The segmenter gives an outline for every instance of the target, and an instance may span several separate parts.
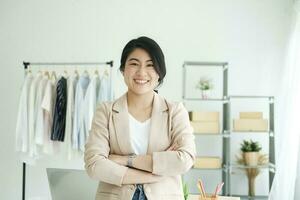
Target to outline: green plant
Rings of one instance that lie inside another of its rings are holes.
[[[244,139],[242,144],[241,142],[241,148],[240,148],[242,152],[259,152],[262,148],[258,142],[255,142],[251,140],[249,141],[245,140]]]
[[[183,191],[184,195],[184,200],[188,200],[189,192],[188,186],[187,183],[182,182]]]
[[[211,80],[204,77],[201,77],[196,86],[197,89],[204,90],[209,90],[213,88],[213,84],[210,82],[212,82]]]

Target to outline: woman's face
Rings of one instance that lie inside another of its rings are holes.
[[[140,95],[146,94],[153,91],[158,84],[159,75],[157,73],[154,68],[154,66],[151,58],[148,53],[144,50],[140,48],[136,48],[131,54],[130,53],[125,63],[125,66],[123,74],[125,82],[128,87],[128,91]]]

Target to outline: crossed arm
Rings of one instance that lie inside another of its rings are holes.
[[[177,105],[172,112],[172,128],[171,132],[172,138],[172,143],[170,147],[164,151],[158,152],[154,152],[150,155],[138,156],[134,158],[132,162],[133,168],[128,168],[127,166],[128,156],[110,155],[110,148],[108,124],[108,110],[107,105],[103,104],[97,108],[90,133],[85,148],[84,158],[86,171],[91,178],[107,183],[119,186],[124,184],[151,183],[160,181],[167,176],[173,176],[185,173],[193,164],[196,153],[193,131],[189,123],[188,113],[184,108],[182,104]]]
[[[128,168],[123,179],[122,184],[135,184],[140,183],[140,184],[157,182],[161,180],[162,180],[163,176],[155,175],[151,172],[153,172],[153,163],[152,156],[150,155],[137,155],[137,156],[133,158],[132,163],[133,168]],[[128,156],[122,156],[114,154],[110,154],[108,158],[112,161],[118,164],[123,166],[127,166],[128,160]],[[165,151],[172,151],[176,149],[178,145],[174,144],[173,144]]]

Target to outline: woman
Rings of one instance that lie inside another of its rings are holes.
[[[123,75],[128,91],[118,99],[113,102],[106,102],[99,105],[95,113],[91,131],[85,147],[85,168],[90,177],[100,181],[96,196],[97,200],[119,199],[126,200],[161,200],[182,200],[183,196],[181,179],[180,175],[186,172],[192,167],[195,156],[195,147],[193,130],[189,122],[188,114],[182,103],[174,103],[166,100],[153,91],[163,82],[166,72],[163,52],[155,41],[145,36],[132,40],[125,46],[122,53],[120,70]]]

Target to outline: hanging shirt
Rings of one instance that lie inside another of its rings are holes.
[[[62,142],[64,141],[65,133],[66,110],[67,106],[67,80],[65,77],[61,77],[57,84],[56,91],[56,101],[55,105],[53,121],[51,139],[54,140],[60,141]]]
[[[104,74],[101,79],[100,85],[97,97],[97,104],[101,102],[108,101],[112,101],[113,99],[112,89],[110,80],[108,75]]]
[[[151,119],[151,118],[143,122],[141,122],[137,120],[129,113],[129,121],[130,139],[131,145],[135,155],[146,155],[147,153],[148,144],[150,131]]]
[[[65,139],[66,146],[67,150],[67,157],[69,161],[71,159],[73,154],[72,147],[72,139],[71,135],[72,131],[74,116],[74,109],[75,93],[75,89],[78,79],[78,74],[77,74],[70,76],[67,81],[67,88],[68,86],[67,93],[67,103],[66,120]]]
[[[37,109],[35,108],[36,96],[36,91],[39,84],[42,78],[42,73],[40,72],[39,71],[33,80],[30,87],[29,98],[29,114],[28,118],[29,134],[29,155],[30,157],[34,157],[37,156],[37,151],[34,139],[35,138],[35,134],[36,112]]]
[[[81,149],[82,149],[88,136],[91,128],[92,121],[96,107],[97,93],[100,87],[100,78],[98,74],[94,74],[92,77],[87,89],[84,101],[84,107],[86,108],[83,114],[84,114],[84,135],[82,135],[81,140]]]
[[[35,109],[36,109],[36,115],[35,134],[35,143],[39,145],[43,145],[44,143],[44,110],[42,106],[43,96],[44,98],[46,86],[48,81],[49,81],[49,76],[45,75],[44,75],[37,88],[36,101]]]
[[[90,78],[89,78],[88,74],[83,74],[85,75],[80,76],[76,86],[75,98],[74,111],[74,120],[72,136],[72,145],[73,149],[84,151],[84,142],[85,135],[84,130],[85,132],[84,123],[84,114],[87,109],[86,106],[85,101],[86,93],[88,86],[90,82]]]
[[[26,152],[28,151],[28,138],[29,132],[28,121],[29,109],[28,111],[29,98],[29,94],[30,88],[33,78],[32,74],[28,73],[25,78],[23,85],[19,102],[18,114],[16,128],[16,149],[17,151]]]
[[[56,152],[58,151],[58,145],[56,145],[54,141],[50,140],[52,123],[53,121],[53,112],[54,104],[56,96],[55,85],[56,87],[56,79],[53,75],[47,82],[45,87],[45,91],[44,96],[42,102],[43,116],[44,140],[43,151],[45,154],[49,154],[51,155]]]

